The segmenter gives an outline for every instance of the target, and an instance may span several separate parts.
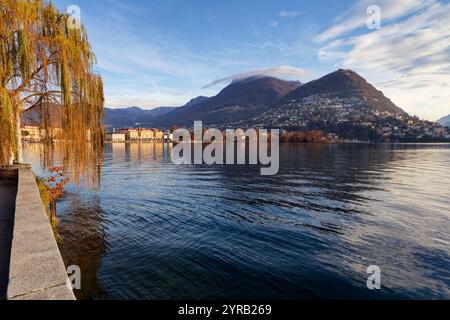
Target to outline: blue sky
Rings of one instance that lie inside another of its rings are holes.
[[[450,1],[428,0],[363,0],[315,1],[267,0],[99,0],[54,0],[57,7],[64,11],[71,4],[81,8],[81,20],[86,27],[98,61],[97,69],[105,81],[106,106],[115,107],[138,106],[149,109],[160,106],[178,106],[199,95],[213,96],[233,78],[261,73],[304,82],[317,78],[342,67],[355,70],[380,89],[397,104],[408,112],[433,120],[450,112]],[[381,8],[381,30],[370,30],[367,26],[367,8],[374,4]]]

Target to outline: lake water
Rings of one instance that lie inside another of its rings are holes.
[[[308,145],[281,145],[280,171],[277,176],[262,177],[258,166],[175,166],[170,161],[171,146],[164,144],[118,144],[106,144],[100,191],[70,185],[64,199],[58,203],[60,246],[66,265],[77,264],[82,270],[82,290],[75,292],[80,299],[307,299],[315,298],[366,299],[438,299],[450,297],[450,145],[392,145],[388,144]],[[382,289],[373,291],[367,289],[367,266],[378,265],[382,273]],[[33,163],[36,174],[45,174],[40,165],[41,145],[35,144],[25,146],[26,160]]]

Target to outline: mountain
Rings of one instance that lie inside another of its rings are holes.
[[[378,141],[391,138],[400,140],[411,134],[407,124],[409,117],[407,113],[397,106],[363,78],[353,71],[340,69],[317,80],[312,81],[303,85],[284,96],[266,112],[252,117],[249,121],[233,124],[238,127],[248,127],[257,126],[267,128],[278,128],[287,130],[298,131],[320,130],[333,133],[345,139],[357,139],[367,141]]]
[[[340,69],[321,78],[302,85],[301,83],[286,81],[271,77],[263,76],[257,76],[233,81],[230,85],[226,87],[217,95],[211,98],[201,97],[194,99],[189,103],[166,114],[155,118],[156,125],[165,127],[175,124],[182,126],[192,126],[194,121],[201,120],[207,125],[223,126],[241,124],[247,126],[276,123],[267,120],[279,118],[282,114],[297,118],[303,116],[302,110],[311,106],[316,107],[321,105],[326,107],[341,106],[341,113],[350,113],[353,117],[356,111],[365,113],[386,112],[397,115],[407,116],[406,112],[397,106],[381,92],[354,71]],[[311,119],[305,118],[303,120],[308,121]]]
[[[328,98],[349,99],[353,100],[355,107],[366,108],[374,111],[377,110],[382,112],[387,111],[395,114],[406,115],[405,111],[398,107],[380,91],[370,84],[362,77],[352,70],[347,70],[341,69],[316,80],[307,83],[285,96],[278,104],[281,105],[293,103],[301,103],[306,98]]]
[[[159,126],[169,126],[175,124],[181,126],[192,126],[194,121],[201,120],[206,124],[225,124],[251,118],[252,116],[260,114],[269,108],[284,96],[301,85],[299,82],[294,82],[286,81],[271,77],[263,76],[258,76],[234,81],[226,87],[217,95],[211,98],[199,97],[193,100],[184,106],[176,109],[169,113],[156,118],[155,123]]]
[[[188,102],[185,106],[186,107],[191,107],[207,100],[209,98],[204,96],[200,96],[198,97],[193,99]]]
[[[437,122],[443,126],[450,127],[450,115],[447,115],[447,116],[440,118],[442,119],[437,120]]]
[[[120,109],[116,109],[104,108],[104,123],[106,127],[111,128],[128,127],[132,127],[138,124],[145,126],[152,126],[155,118],[159,116],[165,115],[176,108],[170,107],[162,107],[150,110],[144,110],[138,107],[131,107],[129,108]]]

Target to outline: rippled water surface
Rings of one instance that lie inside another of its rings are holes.
[[[102,172],[101,190],[70,186],[66,196],[58,205],[60,244],[66,265],[76,264],[82,268],[83,290],[77,292],[78,298],[113,299],[227,299],[398,298],[450,298],[450,145],[281,145],[280,173],[276,176],[262,177],[257,166],[175,166],[170,161],[170,146],[162,144],[108,144],[106,148]],[[371,265],[379,265],[382,272],[382,290],[368,291],[366,268]],[[44,174],[39,164],[41,145],[26,145],[26,160],[33,162],[36,174]]]

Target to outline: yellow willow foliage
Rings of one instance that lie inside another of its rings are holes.
[[[13,109],[11,101],[9,96],[5,88],[0,88],[0,147],[0,164],[7,163],[11,154],[11,150],[15,149],[15,126],[16,122],[14,120],[11,116]]]
[[[70,169],[72,178],[79,182],[81,178],[97,179],[99,174],[98,170],[103,152],[103,110],[104,100],[102,79],[93,70],[96,61],[83,26],[72,28],[67,15],[61,13],[49,2],[42,0],[0,0],[0,161],[0,165],[5,165],[12,152],[16,150],[15,116],[26,109],[39,107],[41,120],[40,124],[45,131],[49,142],[53,141],[56,128],[63,128],[58,137],[64,145],[65,154],[64,163]]]

